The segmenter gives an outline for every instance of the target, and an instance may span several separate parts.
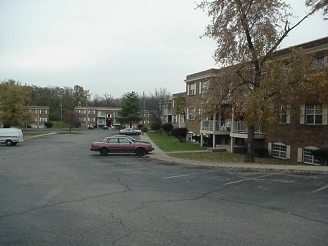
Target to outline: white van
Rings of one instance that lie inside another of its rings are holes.
[[[18,143],[24,142],[23,141],[23,134],[21,129],[15,128],[0,128],[0,143],[3,143],[7,145],[8,146],[14,146]]]

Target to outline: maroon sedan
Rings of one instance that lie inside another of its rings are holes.
[[[102,156],[105,156],[109,154],[107,153],[134,153],[139,156],[145,155],[153,150],[154,150],[151,143],[139,142],[135,142],[124,136],[115,136],[111,137],[107,137],[101,142],[93,142],[90,149],[92,151],[99,151]]]

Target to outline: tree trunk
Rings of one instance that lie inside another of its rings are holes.
[[[248,132],[247,137],[248,137],[246,141],[247,141],[247,151],[246,155],[245,162],[254,162],[254,126],[248,126]]]

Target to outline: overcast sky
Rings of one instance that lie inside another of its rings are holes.
[[[205,13],[198,9],[195,10],[197,0],[126,0],[122,1],[114,0],[0,0],[0,81],[12,79],[28,85],[62,87],[73,87],[78,84],[93,94],[103,95],[108,94],[114,97],[120,97],[127,92],[148,93],[160,88],[165,88],[172,93],[185,91],[185,81],[186,75],[217,67],[213,58],[215,47],[214,41],[208,38],[199,38],[204,32],[209,20]],[[328,36],[328,22],[323,20],[322,15],[318,13],[307,20],[289,35],[282,47],[286,47]],[[305,13],[304,0],[290,0],[294,13],[301,17]]]

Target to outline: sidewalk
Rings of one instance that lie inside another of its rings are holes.
[[[155,150],[147,155],[150,158],[167,162],[194,166],[201,167],[224,168],[241,169],[264,170],[286,171],[301,172],[318,172],[328,174],[328,166],[323,166],[301,165],[271,165],[267,164],[247,163],[229,163],[209,162],[205,162],[175,158],[168,155],[163,151],[157,147],[153,141],[148,137],[146,133],[144,135],[140,135],[140,139],[142,140],[151,142]]]

